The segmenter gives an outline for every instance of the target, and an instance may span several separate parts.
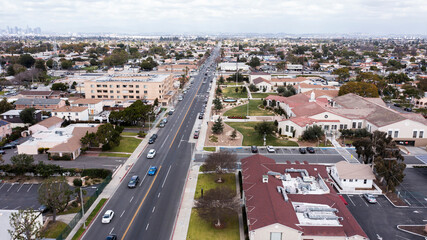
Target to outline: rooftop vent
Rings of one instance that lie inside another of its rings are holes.
[[[262,182],[264,183],[268,183],[268,175],[263,175],[262,178]]]

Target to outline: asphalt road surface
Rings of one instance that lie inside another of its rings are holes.
[[[173,229],[191,159],[191,149],[195,146],[188,141],[192,136],[192,129],[199,112],[202,108],[209,82],[202,83],[208,66],[212,64],[219,52],[219,48],[215,48],[211,56],[201,68],[198,75],[194,77],[194,82],[182,101],[178,102],[172,115],[168,116],[168,122],[164,128],[159,129],[156,143],[148,145],[130,171],[123,180],[115,193],[110,199],[103,210],[88,229],[83,238],[89,240],[104,239],[107,235],[112,233],[117,234],[119,239],[148,239],[152,240],[159,239],[163,240],[170,239]],[[115,211],[115,216],[110,224],[101,224],[101,217],[107,209]],[[136,189],[127,189],[127,183],[132,175],[139,175],[141,180]],[[147,172],[150,166],[157,166],[158,170],[156,176],[147,176]],[[152,148],[156,149],[157,153],[154,159],[146,159],[147,151]]]

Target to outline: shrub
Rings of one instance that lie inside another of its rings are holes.
[[[82,180],[79,178],[75,178],[73,181],[73,185],[76,187],[81,187],[82,185]]]
[[[148,134],[142,131],[139,131],[138,133],[138,137],[144,138],[144,137]]]
[[[110,170],[106,169],[84,169],[81,174],[81,176],[88,176],[90,178],[103,178],[103,179],[110,175],[112,172]]]
[[[312,141],[317,140],[317,139],[322,137],[323,135],[323,131],[321,127],[316,125],[309,127],[308,129],[304,131],[301,138],[306,141]]]
[[[56,155],[52,155],[49,157],[53,160],[72,160],[71,154],[63,154],[63,156]]]
[[[45,150],[44,148],[38,148],[38,152],[39,154],[43,154]]]

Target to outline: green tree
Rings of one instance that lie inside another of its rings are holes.
[[[218,113],[222,108],[223,110],[223,106],[221,100],[217,97],[213,100],[214,108],[214,109],[218,115]]]
[[[31,55],[27,54],[22,54],[18,59],[18,63],[24,66],[24,67],[29,68],[33,66],[35,62],[35,60]]]
[[[83,136],[80,140],[80,142],[84,145],[82,146],[89,147],[99,147],[99,141],[96,135],[96,133],[92,133],[86,132],[85,136]]]
[[[46,66],[51,69],[53,68],[53,61],[54,60],[50,59],[46,61]]]
[[[13,65],[11,65],[7,68],[6,72],[7,76],[14,76],[15,75],[15,71]]]
[[[109,66],[115,66],[122,65],[126,63],[129,57],[128,53],[125,50],[121,49],[114,49],[112,54],[109,56],[104,58],[104,63]]]
[[[371,83],[361,82],[348,82],[340,87],[339,92],[339,96],[344,95],[349,93],[353,93],[363,97],[370,97],[374,98],[379,97],[378,89],[375,85]]]
[[[216,182],[223,182],[223,178],[222,177],[224,173],[229,172],[233,172],[236,168],[238,159],[236,154],[228,151],[219,151],[221,152],[217,152],[209,154],[205,161],[204,166],[205,171],[212,172],[216,172],[217,176]]]
[[[231,134],[230,136],[232,140],[235,140],[237,136],[237,131],[238,130],[234,129]]]
[[[45,63],[45,61],[41,59],[37,59],[35,63],[35,67],[36,69],[40,69],[41,71],[45,72],[47,71]]]
[[[258,57],[254,57],[246,64],[248,65],[252,67],[252,68],[256,68],[261,65],[260,59]]]
[[[286,62],[282,61],[278,63],[277,62],[276,67],[278,71],[284,71],[286,68]]]
[[[34,108],[26,108],[22,110],[19,115],[22,122],[28,124],[32,124],[36,123],[35,113],[36,109]]]
[[[64,83],[53,83],[51,89],[52,90],[63,91],[67,91],[68,89],[68,85]]]
[[[273,134],[276,129],[276,128],[272,122],[268,122],[264,121],[259,123],[254,126],[255,131],[261,136],[264,136],[265,133],[265,136],[273,135]]]
[[[218,117],[216,121],[214,123],[212,127],[212,132],[215,134],[221,134],[223,132],[224,126],[223,122],[222,121],[221,117]]]
[[[424,92],[421,90],[415,87],[410,84],[406,84],[401,87],[404,89],[404,92],[403,92],[405,96],[413,98],[417,98],[418,99],[424,96]]]
[[[0,114],[8,111],[14,109],[14,108],[13,104],[9,103],[7,99],[8,98],[3,98],[0,102]]]
[[[302,140],[309,141],[314,141],[322,138],[324,134],[324,133],[321,127],[316,125],[314,125],[309,127],[303,132],[302,137],[301,135]]]
[[[221,87],[218,86],[216,89],[216,91],[215,91],[217,96],[221,96],[222,95],[222,91]]]
[[[67,70],[72,68],[73,64],[74,63],[70,60],[61,59],[61,68]]]
[[[221,75],[218,81],[219,86],[220,85],[224,84],[225,80],[223,76]]]
[[[10,160],[15,170],[15,173],[18,175],[22,175],[24,174],[31,169],[34,162],[34,158],[30,155],[24,154],[20,154],[12,156]]]
[[[344,81],[351,77],[350,76],[349,69],[347,68],[340,68],[333,71],[334,76],[335,75],[338,75],[338,78],[336,78],[340,81]]]
[[[41,233],[42,225],[38,219],[41,213],[32,209],[28,209],[26,210],[18,210],[18,212],[12,212],[9,218],[10,229],[7,230],[13,240],[26,240],[41,239]]]
[[[45,179],[38,189],[38,201],[52,210],[53,216],[52,222],[55,222],[57,213],[63,212],[67,207],[73,193],[68,184],[66,179],[63,177],[54,177]]]
[[[118,131],[117,127],[110,123],[106,123],[99,126],[97,131],[96,133],[96,137],[97,141],[101,144],[103,144],[103,150],[107,150],[119,145],[120,143],[120,131]]]

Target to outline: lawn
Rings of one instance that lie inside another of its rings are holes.
[[[237,213],[232,219],[231,217],[226,223],[226,228],[222,229],[217,229],[213,227],[213,225],[200,218],[197,213],[197,209],[192,209],[189,228],[188,227],[187,240],[240,240],[239,226],[238,217]]]
[[[216,147],[204,147],[203,150],[206,151],[215,152],[216,151]]]
[[[105,152],[101,153],[100,152],[99,156],[110,157],[116,157],[127,158],[131,156],[131,154],[116,153],[112,153]]]
[[[0,91],[0,95],[4,95],[6,93],[4,91]]]
[[[196,209],[192,209],[191,217],[187,235],[187,240],[236,240],[240,239],[238,217],[237,213],[231,218],[226,221],[226,227],[223,229],[218,229],[214,228],[212,223],[210,223],[199,217]],[[216,174],[198,174],[198,180],[195,195],[195,199],[200,197],[201,188],[203,188],[205,192],[210,189],[215,188],[219,186],[226,186],[230,188],[236,193],[236,178],[234,173],[230,173],[228,174],[224,174],[223,179],[225,180],[223,184],[215,183]]]
[[[86,226],[90,226],[89,225],[93,219],[95,217],[102,207],[107,200],[107,198],[104,198],[100,200],[100,201],[94,209],[90,214],[87,219],[86,222]],[[73,237],[72,240],[76,240],[80,238],[80,237],[83,233],[85,229],[84,229],[82,225]]]
[[[246,146],[250,146],[254,145],[258,146],[262,146],[264,142],[263,137],[258,134],[254,129],[254,126],[260,122],[226,122],[226,124],[227,124],[241,133],[242,133],[243,137],[243,145]],[[267,136],[266,143],[267,145],[278,146],[298,146],[298,143],[294,142],[295,141],[285,140],[279,139],[273,136]]]
[[[122,152],[133,153],[133,152],[140,143],[143,140],[139,139],[130,137],[121,137],[120,144],[120,145],[115,147],[108,151],[109,152]]]
[[[136,132],[122,132],[121,135],[124,136],[136,136],[139,134]]]
[[[219,184],[215,182],[217,175],[215,174],[199,174],[195,193],[195,199],[199,198],[201,194],[201,188],[203,188],[205,193],[208,190],[215,188],[219,186],[224,186],[228,187],[234,191],[236,191],[236,184],[235,179],[236,181],[235,174],[233,173],[223,174],[224,183]]]
[[[270,95],[278,95],[278,94],[274,92],[275,93],[251,93],[253,99],[254,98],[265,98],[269,96]]]
[[[56,239],[59,235],[67,226],[67,224],[63,222],[59,221],[55,221],[57,222],[50,222],[47,227],[43,232],[43,237],[47,238],[51,238]]]
[[[262,104],[262,100],[250,100],[249,103],[249,116],[274,116],[274,113],[264,110],[258,108],[258,106]],[[225,112],[223,116],[246,116],[247,112],[247,104],[245,104],[231,109]]]
[[[226,98],[237,98],[235,99],[242,98],[248,98],[248,96],[247,92],[242,93],[240,92],[240,88],[241,87],[237,87],[239,90],[237,93],[235,91],[236,87],[226,87],[227,88],[222,89],[223,95]]]
[[[240,85],[244,85],[244,83],[238,82],[237,85],[235,81],[229,82],[230,81],[225,81],[224,84],[219,84],[222,85],[233,86]]]

